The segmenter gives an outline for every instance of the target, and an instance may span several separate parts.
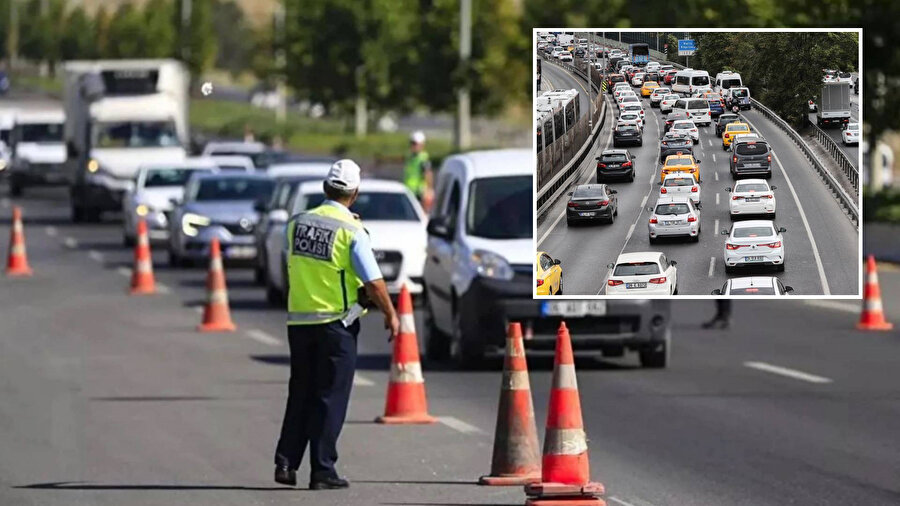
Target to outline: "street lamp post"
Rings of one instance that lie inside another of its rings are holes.
[[[458,110],[456,138],[456,148],[461,149],[468,149],[470,145],[470,96],[468,87],[469,71],[469,61],[471,54],[471,0],[460,0],[460,46],[459,50],[460,64],[466,73],[458,93]]]

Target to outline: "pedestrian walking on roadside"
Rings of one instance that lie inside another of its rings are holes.
[[[403,176],[403,182],[419,200],[426,212],[430,210],[434,198],[433,187],[433,174],[430,159],[425,147],[426,136],[422,131],[415,131],[410,136],[410,150],[405,161]]]
[[[702,324],[703,328],[717,328],[726,329],[730,326],[732,309],[732,300],[725,298],[719,298],[715,300],[716,306],[716,313],[712,319]]]
[[[348,210],[357,199],[360,183],[360,167],[352,161],[345,159],[333,163],[323,184],[326,201],[320,206],[292,217],[287,226],[288,317],[287,326],[290,354],[290,373],[289,392],[282,427],[275,454],[275,482],[296,486],[296,473],[305,451],[309,447],[310,478],[309,487],[314,490],[348,488],[349,482],[338,475],[335,466],[338,457],[336,446],[346,415],[355,369],[360,316],[365,312],[358,293],[363,287],[365,296],[384,313],[384,325],[393,339],[399,331],[399,321],[374,255],[368,235],[357,217]]]

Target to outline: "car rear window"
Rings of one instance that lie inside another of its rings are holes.
[[[610,81],[614,83],[619,82],[623,82],[624,80],[624,76],[620,75],[614,75],[610,77]]]
[[[709,109],[709,104],[704,100],[690,100],[687,104],[687,109],[692,110]]]
[[[679,177],[681,178],[666,178],[664,186],[670,187],[691,186],[693,185],[693,180],[689,178],[685,178]]]
[[[653,262],[640,262],[638,263],[629,263],[617,264],[614,270],[613,276],[623,276],[650,275],[659,274],[659,267],[657,263]]]
[[[766,143],[762,142],[750,142],[739,144],[735,149],[735,153],[738,155],[759,155],[764,154],[768,152],[768,147]]]
[[[600,198],[605,196],[602,187],[598,186],[580,186],[576,188],[573,194],[573,198]]]
[[[691,121],[676,121],[673,125],[672,129],[690,129],[695,127],[694,123]]]
[[[745,89],[733,89],[731,92],[731,96],[734,97],[739,98],[743,98],[748,96],[748,91]]]
[[[769,226],[760,226],[756,227],[745,227],[736,229],[733,234],[735,238],[743,238],[766,237],[774,235],[773,229]]]
[[[724,114],[719,117],[718,123],[723,124],[728,124],[728,123],[736,121],[738,118],[738,116],[733,114]]]
[[[626,154],[605,154],[601,156],[601,161],[606,162],[623,162],[627,160]]]
[[[739,131],[748,131],[747,127],[743,125],[727,125],[726,127],[726,131],[730,132]]]
[[[636,131],[636,127],[633,125],[620,125],[615,129],[619,132],[631,132]]]
[[[685,203],[670,203],[666,204],[661,204],[657,205],[655,212],[658,215],[674,215],[687,214],[689,211],[688,205]]]
[[[690,166],[692,163],[691,159],[687,158],[675,158],[666,160],[666,166]]]
[[[773,287],[757,287],[735,288],[732,287],[730,291],[730,295],[773,295],[776,293]]]
[[[766,184],[762,183],[742,183],[735,186],[735,193],[749,192],[765,192],[769,190]]]

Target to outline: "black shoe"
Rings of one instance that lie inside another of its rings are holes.
[[[296,486],[297,482],[296,475],[296,471],[291,469],[286,466],[281,466],[279,465],[275,467],[274,477],[274,481],[281,484],[293,486]]]
[[[318,490],[341,489],[348,488],[350,485],[348,480],[337,477],[328,477],[326,478],[318,479],[310,482],[309,487],[312,490]]]
[[[713,319],[713,320],[705,322],[702,324],[702,328],[707,329],[709,329],[713,327],[717,324],[719,320],[715,319]]]

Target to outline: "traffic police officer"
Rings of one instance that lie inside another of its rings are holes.
[[[374,256],[368,235],[357,218],[349,209],[357,198],[360,182],[360,167],[347,159],[334,162],[323,184],[326,200],[320,206],[292,217],[287,227],[288,317],[288,335],[291,358],[291,372],[286,410],[275,456],[275,482],[296,486],[296,473],[308,444],[310,453],[310,489],[332,489],[349,487],[349,483],[334,470],[337,457],[336,443],[345,419],[355,370],[357,339],[360,327],[358,318],[363,312],[357,292],[363,286],[366,295],[384,314],[384,323],[393,338],[398,334],[399,322]]]
[[[410,137],[410,150],[405,162],[403,176],[404,183],[419,200],[427,212],[430,208],[433,197],[433,179],[432,168],[428,153],[425,150],[425,134],[420,131],[414,131]]]

